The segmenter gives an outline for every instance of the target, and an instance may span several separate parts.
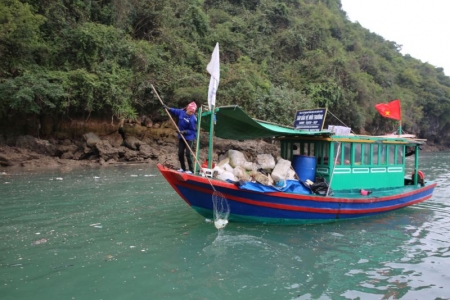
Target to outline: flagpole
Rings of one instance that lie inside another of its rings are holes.
[[[212,164],[213,142],[214,128],[215,106],[216,94],[220,79],[220,68],[219,47],[219,43],[216,43],[216,45],[211,56],[211,59],[206,68],[208,72],[211,76],[208,91],[208,104],[210,111],[210,128],[208,156],[208,168],[211,169]]]
[[[401,107],[400,100],[398,100],[398,108],[400,117],[399,120],[399,124],[398,133],[400,137],[402,134],[402,122]]]
[[[210,113],[211,113],[210,118],[210,129],[209,134],[208,161],[208,168],[211,169],[212,169],[212,159],[213,145],[214,127],[214,116],[215,106],[211,104],[211,108]]]

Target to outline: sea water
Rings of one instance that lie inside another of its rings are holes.
[[[379,216],[320,225],[286,226],[272,226],[236,223],[228,223],[224,229],[217,230],[212,220],[206,220],[191,209],[171,188],[153,165],[133,165],[83,169],[35,171],[16,169],[1,169],[8,174],[0,176],[0,299],[295,299],[450,299],[450,237],[450,159],[447,153],[422,153],[422,169],[427,180],[436,180],[438,184],[433,197],[424,203]]]

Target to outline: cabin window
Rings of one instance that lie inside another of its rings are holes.
[[[317,154],[317,164],[323,164],[323,159],[322,161],[323,153],[323,144],[321,143],[315,145],[315,151],[316,149],[315,153]]]
[[[337,165],[342,164],[349,165],[351,161],[351,144],[349,143],[335,143],[334,148],[334,152],[335,160]]]
[[[291,144],[292,152],[292,154],[297,155],[301,155],[314,156],[315,154],[315,147],[319,147],[313,142],[297,142]],[[319,153],[321,152],[316,152]]]
[[[313,156],[314,154],[314,145],[315,147],[314,143],[309,143],[309,142],[307,143],[302,143],[302,155]]]
[[[315,144],[311,142],[301,142],[299,143],[295,143],[293,146],[293,153],[299,155],[301,155],[314,156],[315,152],[314,153]]]
[[[349,165],[351,161],[351,144],[349,143],[343,143],[344,145],[343,152],[344,163],[345,165]]]
[[[354,164],[357,165],[361,165],[365,164],[364,159],[364,154],[363,149],[364,151],[363,144],[354,144]]]
[[[319,159],[319,164],[323,164],[327,165],[329,161],[328,156],[330,145],[329,143],[322,143],[317,145],[318,151],[318,156],[319,154],[318,161]]]
[[[395,145],[387,145],[388,151],[388,163],[391,164],[395,164],[396,160],[396,150],[397,146]]]
[[[377,164],[378,164],[378,144],[372,144],[371,147],[372,158],[370,163],[374,165]]]
[[[300,143],[294,143],[292,144],[293,154],[295,155],[299,155],[300,153]]]
[[[286,148],[285,150],[287,154],[289,154],[286,158],[292,159],[293,156],[291,155],[298,154],[298,148],[297,144],[296,144],[292,142],[285,142]]]
[[[302,143],[295,144],[298,146],[298,150],[297,154],[305,155],[304,154],[304,143],[300,142]]]
[[[368,165],[386,165],[387,163],[391,165],[404,163],[404,146],[398,145],[390,145],[375,143],[376,144],[356,143],[340,143],[336,142],[334,145],[334,157],[337,165],[348,165],[352,164],[353,166]],[[325,145],[320,145],[319,160],[323,163],[321,159],[322,156],[326,155],[329,149],[329,144]],[[318,145],[315,146],[318,150]]]
[[[315,152],[315,143],[308,143],[308,150],[307,155],[312,156],[314,156]]]
[[[378,165],[381,164],[386,164],[387,154],[387,150],[386,145],[374,144],[373,147],[373,155],[372,164]]]
[[[387,161],[388,153],[387,149],[387,145],[381,145],[379,146],[380,156],[379,154],[380,164],[381,164],[385,165]]]
[[[399,165],[404,163],[404,146],[397,145],[396,148],[396,164],[400,164]]]
[[[336,165],[342,164],[341,163],[342,160],[341,155],[342,151],[341,150],[342,143],[340,143],[336,142],[335,144],[334,142],[334,161]]]
[[[327,165],[329,161],[328,157],[329,153],[330,144],[328,143],[319,143],[315,144],[315,155],[317,158],[317,162],[318,164]]]
[[[292,154],[295,153],[295,146],[293,142],[289,141],[283,141],[281,144],[281,157],[288,160],[292,160]]]
[[[368,165],[366,164],[370,164],[370,145],[366,144],[362,144],[361,146],[362,158],[361,164]]]
[[[363,165],[376,164],[377,160],[375,159],[373,163],[371,160],[371,151],[373,151],[374,145],[371,145],[363,143],[357,143],[353,144],[354,157],[353,162],[354,165]],[[379,151],[377,147],[375,151]]]

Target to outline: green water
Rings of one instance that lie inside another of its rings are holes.
[[[254,299],[450,299],[449,275],[450,261],[450,160],[447,153],[423,154],[425,176],[439,183],[432,199],[424,203],[378,217],[320,225],[298,226],[270,226],[230,223],[219,233],[211,222],[194,212],[167,184],[154,166],[144,165],[37,172],[1,169],[9,174],[0,176],[0,299]]]

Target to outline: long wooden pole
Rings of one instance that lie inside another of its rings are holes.
[[[200,104],[198,115],[197,132],[196,151],[196,155],[197,161],[200,151],[200,141],[201,125],[202,111],[202,107]],[[201,165],[198,165],[197,162],[194,166],[194,173],[196,173],[198,168],[201,168]]]
[[[201,169],[201,166],[195,155],[193,151],[189,145],[181,132],[178,127],[176,123],[173,119],[171,115],[167,109],[166,109],[164,104],[156,90],[152,84],[151,85],[151,86],[153,90],[160,102],[163,106],[166,112],[170,118],[174,125],[177,131],[185,143],[187,147],[195,161],[200,167]]]

